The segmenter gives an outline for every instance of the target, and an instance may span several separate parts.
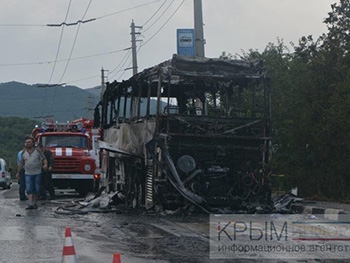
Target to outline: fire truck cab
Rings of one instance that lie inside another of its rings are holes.
[[[36,143],[42,145],[44,150],[49,149],[53,153],[54,159],[54,169],[52,175],[52,180],[55,188],[60,189],[75,189],[81,197],[85,196],[88,192],[94,192],[98,190],[100,178],[98,156],[94,153],[98,150],[92,147],[97,144],[92,141],[98,134],[98,129],[93,129],[93,120],[80,119],[75,121],[67,123],[55,123],[52,121],[42,123],[41,127],[37,127],[33,130],[32,134],[35,139]]]

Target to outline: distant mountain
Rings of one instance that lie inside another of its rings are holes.
[[[41,122],[52,118],[54,121],[63,122],[71,121],[80,118],[93,118],[94,109],[100,100],[101,92],[101,86],[97,86],[89,89],[82,89],[75,86],[58,86],[50,87],[38,84],[32,85],[16,82],[10,82],[6,83],[0,83],[0,117],[18,117],[31,119]],[[154,114],[156,111],[156,101],[151,99],[150,111]],[[141,103],[141,112],[146,112],[146,103]],[[163,102],[162,108],[164,108],[167,103]]]
[[[86,89],[84,89],[84,90],[89,92],[95,96],[98,96],[96,97],[101,98],[101,86],[97,86],[92,88]]]
[[[96,86],[96,87],[85,89],[84,90],[89,92],[95,96],[96,96],[99,98],[101,98],[101,90],[102,92],[101,86]],[[155,114],[156,112],[157,102],[155,99],[151,99],[150,104],[150,114]],[[146,100],[142,100],[144,101],[141,101],[140,110],[141,113],[145,113],[147,110],[147,105]],[[163,110],[166,105],[167,105],[165,101],[164,100],[161,104],[161,108],[162,106]],[[129,109],[130,105],[128,101],[127,104],[126,108]],[[123,105],[124,101],[123,97],[121,100],[121,105]],[[129,117],[129,113],[127,110],[126,117]]]
[[[36,85],[29,85],[17,82],[0,83],[0,116],[5,117],[23,117],[39,121],[43,121],[49,118],[51,118],[59,122],[64,122],[83,117],[88,118],[93,118],[93,110],[101,98],[96,95],[95,88],[87,90],[81,89],[75,86],[60,86],[50,87],[38,84]]]

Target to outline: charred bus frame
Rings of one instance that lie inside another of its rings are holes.
[[[168,209],[175,209],[192,203],[208,212],[227,207],[234,209],[251,209],[270,206],[269,164],[271,153],[271,130],[270,83],[261,61],[251,61],[201,58],[192,58],[178,55],[174,55],[172,59],[138,73],[126,81],[108,83],[103,95],[101,123],[102,131],[100,147],[105,157],[103,170],[106,175],[109,191],[117,191],[126,203],[136,206],[141,205],[148,209],[156,206]]]

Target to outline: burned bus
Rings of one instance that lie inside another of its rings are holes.
[[[223,209],[254,211],[258,209],[268,209],[271,204],[270,177],[269,163],[271,155],[271,128],[270,83],[261,61],[254,61],[200,58],[173,55],[172,59],[145,70],[124,81],[107,83],[100,105],[101,111],[100,117],[102,130],[100,143],[101,155],[101,168],[108,192],[118,193],[119,199],[129,205],[160,209],[176,209],[190,207],[198,207],[207,212],[216,212]]]

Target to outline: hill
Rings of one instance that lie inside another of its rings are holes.
[[[59,86],[51,87],[43,86],[39,84],[35,85],[30,85],[17,82],[0,83],[0,117],[17,117],[31,119],[40,123],[48,119],[52,119],[59,122],[65,122],[85,117],[89,119],[93,117],[93,113],[96,106],[99,103],[101,94],[101,86],[97,86],[89,89],[81,89],[75,86]],[[156,101],[151,99],[151,112],[155,112],[156,106]],[[147,107],[146,103],[141,103],[141,112],[145,112]],[[161,107],[165,108],[165,104]]]
[[[63,86],[47,87],[39,85],[29,85],[17,82],[0,83],[0,116],[5,117],[19,117],[42,121],[52,117],[55,121],[64,122],[83,117],[92,118],[93,114],[93,110],[99,101],[99,97],[96,94],[95,88],[90,89],[91,92],[79,88],[75,86]]]
[[[87,89],[83,89],[86,91],[94,95],[99,98],[101,97],[101,86],[95,86],[95,87]]]
[[[16,82],[0,83],[0,133],[3,137],[0,137],[0,157],[5,159],[13,170],[16,171],[16,159],[17,153],[23,146],[24,137],[30,134],[35,125],[39,125],[49,117],[59,122],[64,122],[83,117],[89,118],[93,118],[93,110],[99,101],[101,90],[99,86],[89,89],[84,90],[74,86],[56,87],[40,87],[40,85],[29,85]],[[156,101],[151,100],[151,110],[155,112]],[[146,110],[146,102],[141,105],[142,112]]]

